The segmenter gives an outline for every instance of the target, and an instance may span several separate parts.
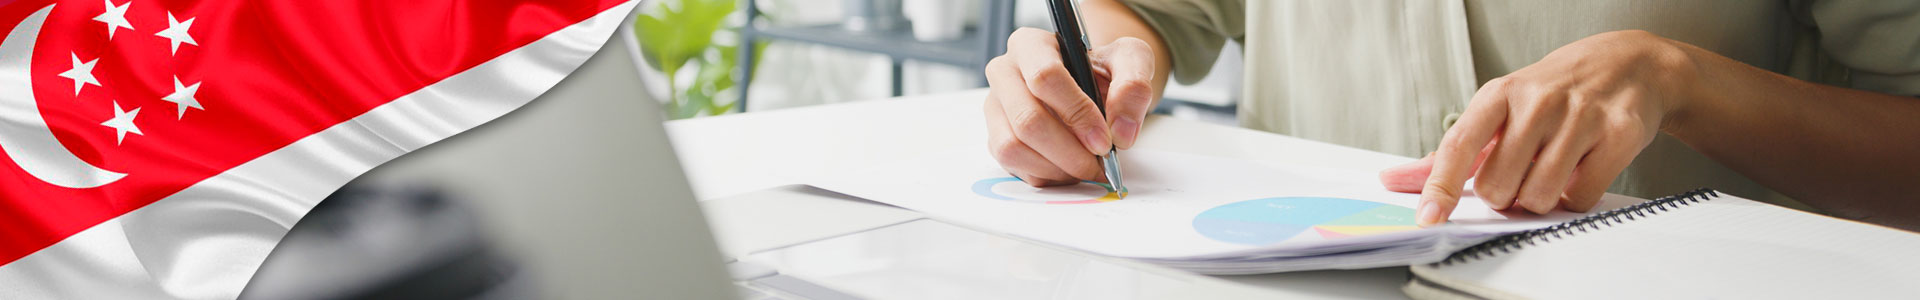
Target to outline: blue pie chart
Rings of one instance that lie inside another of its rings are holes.
[[[1290,240],[1310,231],[1325,239],[1336,239],[1420,229],[1414,221],[1414,210],[1406,207],[1356,199],[1319,197],[1280,197],[1241,201],[1218,206],[1202,212],[1194,218],[1192,225],[1198,233],[1211,239],[1229,243],[1248,245],[1270,245]]]

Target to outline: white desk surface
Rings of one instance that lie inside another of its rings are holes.
[[[849,103],[673,121],[666,123],[677,153],[697,195],[703,201],[804,182],[806,178],[833,175],[944,150],[975,146],[986,141],[981,108],[985,90]],[[1408,158],[1245,129],[1169,118],[1150,117],[1135,148],[1174,151],[1251,160],[1363,170],[1378,170],[1413,160]],[[1322,298],[1405,299],[1398,289],[1408,279],[1406,267],[1343,271],[1318,271],[1246,276],[1221,276],[1217,278],[1273,291],[1276,296],[1302,296]],[[860,222],[858,218],[820,218],[818,222]],[[724,218],[731,212],[708,210],[712,218]],[[715,227],[722,240],[730,240],[726,228]],[[836,224],[857,227],[862,224]]]

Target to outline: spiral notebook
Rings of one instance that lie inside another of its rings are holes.
[[[1920,234],[1818,215],[1762,203],[1703,189],[1592,215],[1550,227],[1506,235],[1453,253],[1441,262],[1412,266],[1413,279],[1403,289],[1411,297],[1423,299],[1641,299],[1649,298],[1718,299],[1867,299],[1914,298],[1920,292]]]

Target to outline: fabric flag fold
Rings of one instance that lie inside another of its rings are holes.
[[[619,0],[403,1],[193,0],[19,0],[0,2],[0,122],[0,299],[234,299],[284,234],[322,198],[376,165],[510,113],[545,92],[602,47],[638,1]]]

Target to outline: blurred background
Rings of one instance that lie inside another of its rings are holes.
[[[864,101],[986,87],[981,73],[987,60],[1004,52],[1006,36],[1020,26],[1051,30],[1043,0],[656,0],[643,3],[634,27],[642,52],[646,85],[668,106],[670,118],[679,119],[854,101]],[[1228,45],[1209,76],[1193,86],[1171,83],[1156,113],[1232,125],[1241,79],[1239,46]]]
[[[988,60],[1004,52],[1006,36],[1019,27],[1050,29],[1044,0],[652,0],[642,3],[631,26],[608,42],[609,47],[624,43],[634,49],[641,85],[653,100],[660,101],[668,119],[690,119],[856,101],[885,101],[893,97],[943,93],[985,88],[982,70]],[[528,299],[543,294],[525,270],[526,262],[499,248],[498,233],[480,213],[473,192],[434,183],[361,178],[317,205],[288,233],[242,295],[242,299]],[[1241,78],[1238,45],[1229,45],[1208,77],[1193,85],[1170,85],[1156,114],[1234,125]]]

